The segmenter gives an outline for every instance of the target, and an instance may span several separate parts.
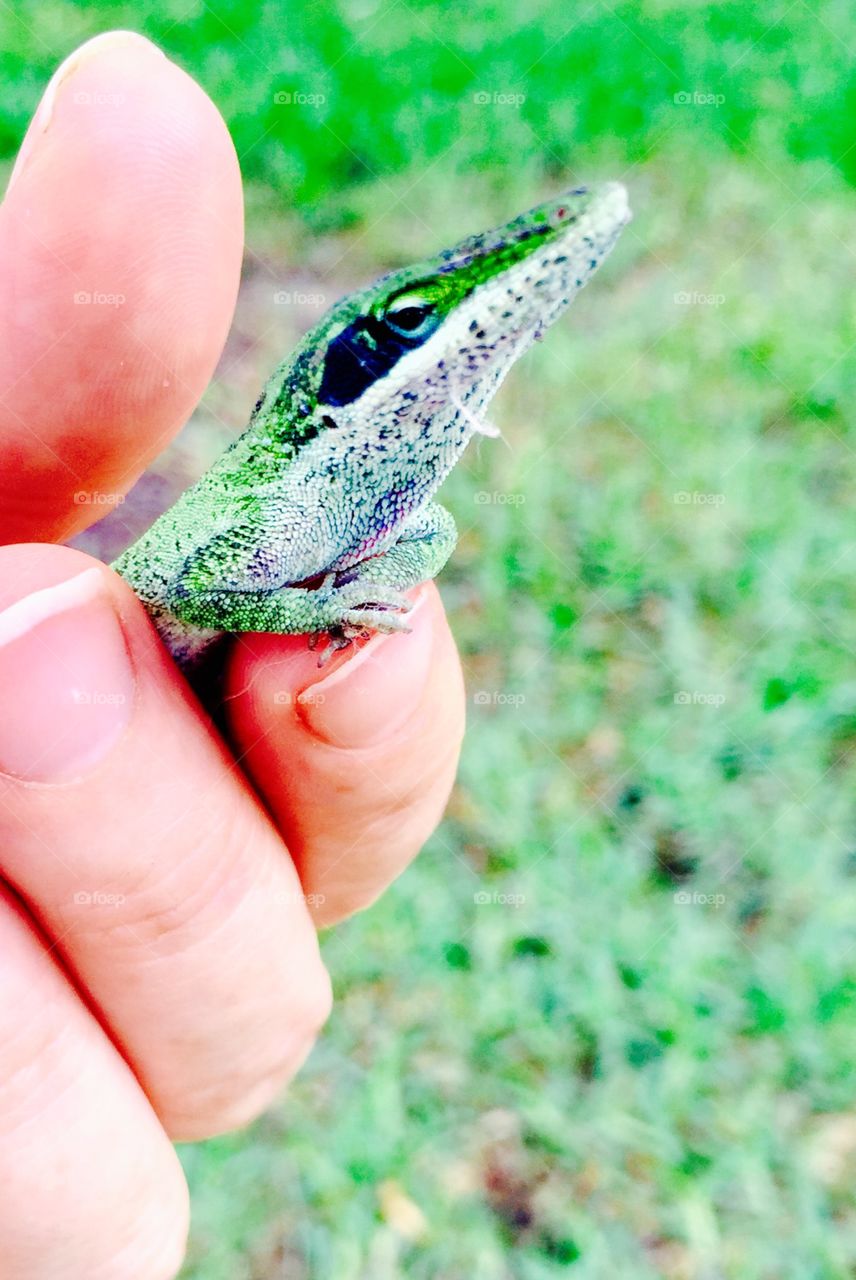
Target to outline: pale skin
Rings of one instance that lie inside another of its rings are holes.
[[[269,1104],[306,1056],[330,1009],[329,981],[318,955],[316,929],[371,903],[414,856],[440,816],[453,780],[463,727],[463,694],[458,658],[433,584],[411,591],[410,636],[382,636],[336,655],[322,671],[303,637],[247,635],[233,645],[225,674],[230,745],[218,739],[158,640],[144,610],[121,578],[81,553],[56,545],[103,513],[74,495],[125,492],[186,420],[211,377],[230,323],[239,278],[243,230],[239,167],[223,122],[199,86],[141,37],[115,33],[84,45],[58,73],[31,127],[0,213],[0,281],[6,291],[0,359],[0,592],[0,914],[0,1252],[2,1280],[166,1280],[179,1270],[187,1228],[187,1194],[170,1139],[201,1138],[244,1124]],[[121,307],[78,304],[81,289],[123,296]],[[87,693],[89,680],[114,692],[98,699]]]

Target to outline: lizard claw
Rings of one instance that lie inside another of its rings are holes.
[[[326,636],[326,643],[319,653],[317,664],[319,668],[324,666],[329,662],[333,655],[341,650],[350,646],[356,637],[346,634],[345,627],[332,629]],[[315,633],[310,639],[310,648],[315,649],[324,633]]]
[[[324,666],[337,651],[351,644],[354,640],[367,638],[376,633],[409,632],[403,616],[413,608],[412,600],[394,588],[355,580],[334,585],[335,575],[330,574],[325,578],[319,590],[324,593],[325,604],[334,617],[324,629],[311,633],[308,646],[315,651],[325,636],[327,641],[319,655],[319,666]]]

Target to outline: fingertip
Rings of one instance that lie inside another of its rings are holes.
[[[51,124],[58,93],[63,83],[88,60],[105,53],[127,50],[142,59],[153,57],[165,58],[163,52],[145,37],[136,32],[125,30],[114,30],[97,34],[73,50],[61,63],[50,78],[26,132],[8,180],[7,194],[21,175],[38,142]]]
[[[310,646],[306,636],[253,635],[238,638],[231,657],[227,687],[229,713],[239,721],[245,714],[269,726],[272,721],[290,721],[294,730],[346,751],[372,747],[393,737],[419,706],[435,655],[438,628],[447,626],[434,584],[425,584],[410,594],[414,606],[406,617],[408,633],[376,634],[366,641],[357,641],[325,660],[323,647]]]
[[[221,115],[199,85],[144,37],[128,32],[108,32],[77,48],[54,74],[27,134],[0,212],[0,286],[6,295],[0,314],[0,540],[65,537],[91,521],[93,505],[75,497],[83,490],[97,490],[100,499],[121,496],[192,412],[220,356],[237,296],[243,244],[243,211],[238,159]]]
[[[436,587],[430,582],[419,589],[412,634],[373,638],[364,648],[338,659],[330,674],[320,673],[304,638],[250,637],[237,647],[227,671],[227,716],[245,768],[273,814],[297,866],[316,924],[327,924],[369,904],[414,856],[441,816],[453,781],[464,730],[464,696],[460,663]]]

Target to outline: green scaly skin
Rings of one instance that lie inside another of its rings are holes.
[[[481,416],[514,360],[559,316],[609,252],[630,216],[624,189],[614,184],[574,190],[489,232],[469,238],[431,260],[393,272],[335,304],[268,381],[245,431],[204,475],[113,566],[136,590],[177,662],[187,669],[222,634],[239,632],[328,633],[332,649],[366,633],[406,630],[407,589],[436,575],[453,551],[457,535],[451,515],[431,499],[475,433],[495,434]]]

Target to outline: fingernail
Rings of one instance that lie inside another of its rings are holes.
[[[160,53],[156,46],[135,32],[119,30],[102,33],[90,39],[73,51],[59,66],[53,74],[46,87],[20,148],[7,184],[7,193],[19,177],[34,146],[50,125],[59,89],[81,65],[104,50],[137,42],[143,44]]]
[[[109,750],[124,731],[133,709],[134,677],[124,636],[100,569],[93,568],[58,584],[32,593],[0,612],[0,771],[31,781],[50,782],[68,781],[89,771]]]
[[[407,620],[412,633],[375,637],[327,675],[304,688],[297,698],[297,708],[303,721],[317,737],[333,745],[350,749],[373,745],[392,736],[409,717],[419,702],[428,676],[433,646],[433,623],[423,595],[419,596]]]

